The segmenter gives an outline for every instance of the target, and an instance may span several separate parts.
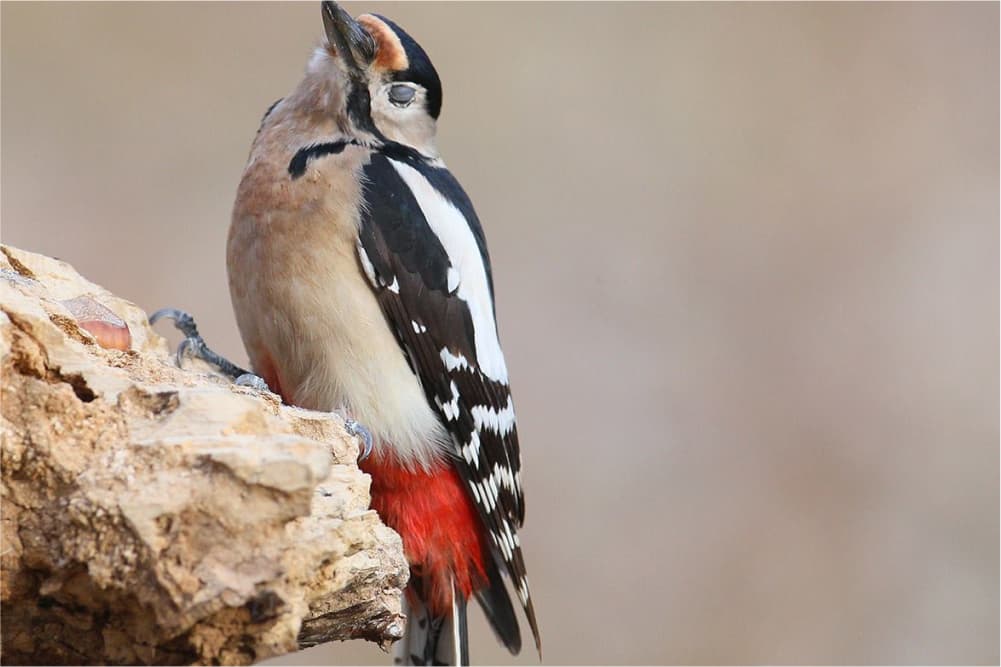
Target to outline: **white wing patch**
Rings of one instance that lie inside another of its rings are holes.
[[[460,274],[453,267],[449,267],[447,274],[447,288],[450,294],[454,294],[460,284]]]
[[[448,286],[456,286],[456,296],[466,302],[473,323],[476,354],[479,369],[487,378],[506,384],[508,380],[507,369],[499,343],[486,272],[475,238],[465,218],[459,210],[433,187],[417,169],[396,160],[388,159],[414,195],[430,227],[438,238],[448,256],[456,275],[448,274]]]
[[[471,435],[470,443],[461,447],[461,452],[465,460],[472,465],[479,467],[479,454],[480,444],[478,432],[474,431]]]
[[[450,383],[450,390],[452,394],[452,398],[446,402],[444,399],[436,396],[435,399],[436,404],[443,413],[447,420],[452,421],[456,420],[460,417],[459,398],[459,393],[454,381]]]
[[[357,242],[357,251],[365,274],[371,285],[377,288],[381,286],[378,283],[374,267],[363,246],[359,238]]]
[[[457,355],[453,355],[447,348],[443,348],[440,353],[440,356],[448,371],[454,371],[458,369],[466,369],[470,367],[468,361],[461,353]]]
[[[477,430],[489,429],[503,437],[512,431],[515,423],[515,416],[512,399],[509,394],[507,405],[499,411],[490,406],[476,405],[470,409]]]

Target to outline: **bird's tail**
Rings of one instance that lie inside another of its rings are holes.
[[[452,603],[450,613],[445,615],[433,615],[423,601],[424,597],[421,593],[421,580],[411,580],[414,595],[404,595],[404,611],[407,617],[407,623],[404,638],[394,645],[394,665],[469,665],[468,636],[465,597],[452,580]]]

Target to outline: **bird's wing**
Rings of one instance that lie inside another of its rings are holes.
[[[491,272],[483,232],[469,198],[448,170],[406,153],[374,152],[363,173],[365,205],[359,230],[358,255],[384,313],[427,397],[453,438],[455,466],[467,486],[492,541],[494,556],[511,577],[534,632],[538,636],[517,530],[524,518],[518,437],[505,362],[497,339]]]

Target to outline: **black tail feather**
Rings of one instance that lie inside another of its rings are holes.
[[[495,563],[491,561],[487,566],[489,585],[477,591],[476,596],[495,634],[500,642],[504,644],[513,655],[520,652],[522,644],[519,626],[512,603],[503,579]]]

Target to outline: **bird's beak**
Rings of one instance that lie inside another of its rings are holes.
[[[338,56],[351,74],[358,75],[373,60],[375,53],[375,43],[370,34],[349,14],[335,2],[329,0],[322,2],[322,12],[325,31],[329,44],[334,47]]]

